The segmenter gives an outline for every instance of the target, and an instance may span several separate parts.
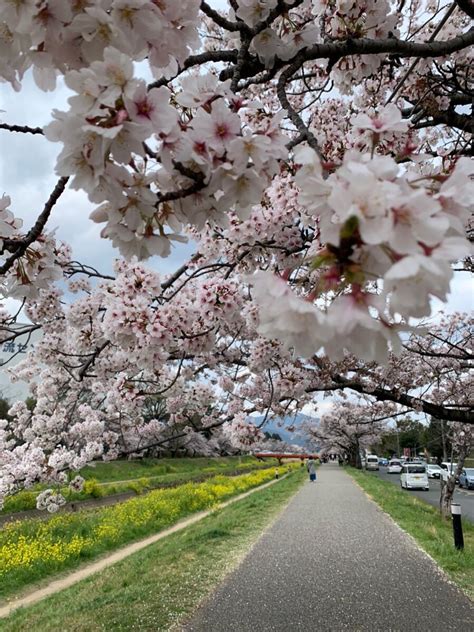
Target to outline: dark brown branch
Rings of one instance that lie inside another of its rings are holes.
[[[456,3],[459,8],[470,17],[474,20],[474,4],[473,0],[455,0]]]
[[[471,134],[474,133],[474,119],[472,116],[465,114],[460,114],[454,111],[440,111],[428,120],[421,121],[412,127],[415,129],[419,129],[441,125],[446,125],[450,127],[458,129],[464,132],[465,131]]]
[[[18,240],[18,244],[15,251],[6,260],[0,268],[0,274],[5,274],[13,265],[15,261],[25,254],[28,248],[41,234],[49,218],[54,206],[64,191],[69,178],[67,177],[61,177],[58,181],[36,222],[24,238]]]
[[[86,377],[86,373],[90,366],[94,364],[96,359],[104,349],[108,347],[111,344],[110,341],[106,341],[92,353],[88,359],[80,369],[78,373],[79,381],[82,381]]]
[[[161,203],[185,198],[198,192],[206,186],[205,177],[201,172],[195,172],[189,169],[180,163],[174,161],[175,168],[183,175],[193,181],[193,184],[180,190],[166,193],[159,193],[157,196],[157,202],[155,206],[158,207]]]
[[[305,62],[320,59],[327,59],[334,64],[341,58],[352,55],[391,54],[401,57],[427,58],[444,56],[468,48],[474,44],[474,27],[468,31],[449,40],[437,41],[424,43],[407,41],[394,38],[375,40],[366,38],[350,39],[343,41],[319,43],[302,50],[291,59],[287,61],[275,60],[275,68],[282,68],[288,64],[298,67],[302,66]],[[264,70],[264,66],[254,57],[242,71],[242,77],[250,77]],[[226,69],[219,74],[222,81],[232,76],[232,69]]]
[[[283,108],[286,109],[288,116],[299,132],[299,139],[306,140],[312,149],[313,149],[322,161],[324,159],[315,136],[311,132],[301,117],[292,106],[289,101],[285,88],[287,83],[300,67],[300,63],[294,63],[287,68],[282,72],[278,81],[277,90],[278,97]]]
[[[203,13],[213,20],[215,24],[226,30],[231,32],[244,31],[250,31],[250,27],[249,27],[243,22],[233,22],[222,16],[219,12],[215,10],[211,7],[203,0],[201,2],[200,8]]]
[[[44,133],[41,127],[32,127],[24,125],[25,126],[16,125],[12,125],[4,123],[0,123],[0,129],[6,130],[8,131],[20,133],[27,133],[35,135],[43,135]]]
[[[380,387],[372,387],[368,388],[362,383],[350,380],[338,375],[332,375],[332,380],[343,389],[348,388],[362,394],[366,394],[375,398],[379,401],[391,401],[405,406],[414,410],[420,409],[427,414],[437,418],[469,424],[474,424],[474,413],[471,409],[467,410],[463,409],[454,409],[447,406],[438,405],[410,395],[393,391]]]

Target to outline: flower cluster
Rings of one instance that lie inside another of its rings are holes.
[[[374,39],[397,35],[400,18],[400,13],[391,13],[391,3],[387,0],[312,0],[312,11],[318,21],[323,24],[324,33],[334,39],[344,40],[348,38],[360,38],[369,37]],[[334,74],[335,81],[340,91],[348,94],[354,81],[360,81],[375,74],[379,69],[383,59],[383,55],[356,55],[345,58],[337,63],[337,69]]]
[[[404,328],[411,317],[419,318],[430,314],[430,301],[433,296],[445,301],[453,273],[449,263],[469,252],[469,245],[464,235],[464,228],[470,213],[474,191],[474,184],[471,179],[474,169],[471,160],[460,158],[449,175],[435,173],[423,175],[414,167],[402,170],[393,158],[350,151],[345,153],[342,165],[326,178],[317,155],[308,148],[300,148],[295,159],[302,165],[296,177],[300,190],[300,203],[311,215],[319,217],[321,241],[326,245],[316,255],[313,265],[319,272],[316,290],[303,299],[294,294],[287,283],[261,271],[251,278],[255,297],[260,306],[259,332],[269,337],[274,337],[294,348],[297,355],[311,355],[323,347],[330,356],[337,358],[344,348],[366,359],[384,362],[389,344],[396,350],[399,330]],[[400,118],[361,118],[357,122],[378,134],[400,128]],[[334,300],[325,312],[313,304],[322,291],[346,287],[348,292]],[[383,280],[382,294],[374,291],[373,281]]]
[[[263,432],[254,424],[248,421],[244,413],[237,413],[232,421],[225,424],[224,431],[229,437],[231,442],[235,447],[246,448],[262,440],[264,436]]]
[[[53,513],[57,512],[60,507],[66,503],[66,499],[60,494],[51,489],[47,489],[37,495],[36,504],[37,509],[42,510],[46,509],[48,512]]]
[[[128,258],[137,255],[141,260],[154,254],[169,256],[172,239],[182,241],[181,228],[184,223],[201,228],[207,220],[225,225],[227,213],[232,209],[241,217],[248,216],[251,206],[260,200],[265,187],[277,170],[277,160],[286,154],[284,137],[277,129],[277,118],[255,132],[243,127],[239,111],[256,105],[233,96],[227,82],[219,84],[215,75],[190,77],[182,82],[182,90],[176,95],[167,87],[147,88],[145,82],[134,78],[131,58],[113,47],[104,49],[104,61],[93,61],[88,68],[68,72],[65,77],[67,85],[77,94],[69,99],[69,112],[54,111],[55,120],[45,128],[47,139],[64,145],[57,162],[57,172],[64,176],[73,176],[71,187],[86,190],[91,201],[102,204],[91,215],[94,221],[106,224],[102,232]]]
[[[183,0],[178,3],[168,0],[162,0],[158,3],[150,0],[92,0],[86,3],[66,3],[59,0],[44,2],[28,1],[2,4],[0,11],[1,36],[0,41],[1,59],[0,72],[2,77],[18,90],[26,70],[32,66],[35,81],[42,90],[53,90],[56,84],[56,75],[64,73],[64,69],[76,69],[101,59],[107,46],[113,46],[134,60],[139,61],[147,55],[152,72],[175,72],[178,64],[183,62],[191,50],[198,47],[199,42],[197,33],[199,0]]]
[[[22,220],[14,217],[13,213],[9,209],[11,202],[11,198],[4,194],[0,200],[0,249],[3,246],[5,238],[10,238],[17,234],[17,232],[22,225]]]

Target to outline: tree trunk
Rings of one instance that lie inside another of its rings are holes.
[[[449,519],[451,516],[451,504],[455,488],[455,480],[461,473],[463,469],[465,460],[470,449],[461,449],[460,451],[456,469],[451,475],[450,473],[445,481],[442,477],[440,480],[441,485],[440,506],[440,510],[441,514],[445,519]]]
[[[357,436],[355,440],[356,452],[357,466],[356,464],[357,469],[362,469],[362,465],[361,458],[360,450],[359,437]]]
[[[441,487],[440,502],[440,511],[443,518],[448,519],[451,517],[451,503],[455,488],[455,475],[449,475],[445,481],[442,477],[440,480]]]
[[[444,420],[440,420],[441,428],[442,447],[443,453],[443,461],[446,462],[447,460],[447,448],[445,432],[444,425]]]
[[[349,448],[348,452],[348,456],[349,464],[353,467],[361,469],[360,457],[358,449],[353,443]]]

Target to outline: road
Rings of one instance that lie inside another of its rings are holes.
[[[466,519],[474,523],[474,490],[459,489],[457,486],[454,496],[454,501],[460,503],[461,505],[463,519]],[[412,494],[434,506],[439,507],[440,489],[439,479],[429,479],[430,490],[427,492],[420,490],[402,490],[406,493]],[[367,473],[377,476],[394,484],[400,487],[400,474],[387,474],[387,468],[381,466],[381,470]]]
[[[474,608],[468,598],[446,580],[432,560],[422,552],[406,534],[364,494],[347,473],[336,465],[328,464],[318,470],[318,482],[306,482],[272,526],[260,539],[241,563],[180,629],[185,632],[338,632],[346,630],[353,632],[400,632],[413,631],[473,632]]]

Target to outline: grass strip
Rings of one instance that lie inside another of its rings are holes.
[[[189,483],[175,488],[157,490],[112,506],[69,514],[62,513],[47,521],[36,519],[12,522],[4,526],[0,534],[0,596],[5,597],[30,584],[56,573],[78,566],[82,561],[93,559],[101,554],[164,529],[190,514],[216,506],[219,502],[260,485],[274,478],[274,467],[234,477],[219,476],[199,484]],[[282,473],[298,466],[293,465],[281,468]]]
[[[223,464],[216,459],[214,465],[205,465],[212,459],[188,459],[188,461],[200,461],[185,468],[184,459],[179,459],[180,463],[175,468],[177,472],[166,472],[167,468],[172,467],[166,464],[159,466],[151,464],[149,472],[158,471],[159,467],[165,472],[158,475],[144,476],[121,481],[100,481],[95,478],[87,478],[82,492],[73,492],[66,487],[59,489],[68,502],[75,502],[106,497],[126,492],[132,492],[139,494],[161,487],[174,486],[190,481],[201,480],[220,474],[227,475],[263,469],[273,466],[278,466],[278,462],[275,458],[261,463],[251,456],[249,461],[246,456],[242,458],[242,463],[239,464],[239,457],[222,457],[226,460]],[[22,491],[6,499],[3,508],[0,512],[0,516],[13,514],[17,512],[30,510],[36,508],[36,497],[41,490],[46,488],[46,485],[42,485],[33,491]],[[122,461],[114,475],[124,474]],[[136,467],[128,472],[133,472],[137,473]],[[143,471],[143,465],[138,471]],[[102,477],[104,472],[99,472]]]
[[[293,475],[272,486],[215,513],[181,532],[174,534],[92,577],[31,607],[17,611],[0,623],[1,632],[23,632],[28,629],[49,632],[64,630],[71,632],[128,631],[133,630],[160,632],[172,630],[174,624],[193,611],[200,601],[208,595],[241,558],[297,490],[306,477],[306,472],[299,468]]]
[[[207,472],[222,473],[227,468],[243,467],[257,463],[254,456],[234,456],[232,457],[182,457],[157,459],[153,458],[146,458],[134,461],[124,460],[97,463],[86,467],[80,473],[85,478],[93,478],[101,482],[114,482],[153,476],[160,476],[168,474],[177,474],[191,472]]]
[[[429,554],[445,572],[453,582],[457,584],[470,598],[474,600],[474,526],[465,520],[463,527],[465,546],[464,551],[459,551],[454,548],[452,523],[441,518],[438,509],[418,498],[400,490],[391,483],[380,479],[359,470],[348,468],[348,472],[369,496],[387,513],[391,516],[398,525],[414,538],[421,548]]]

